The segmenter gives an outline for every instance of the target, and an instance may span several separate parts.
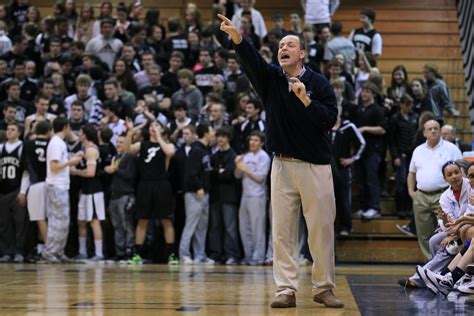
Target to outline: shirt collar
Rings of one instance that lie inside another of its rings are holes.
[[[301,79],[304,74],[305,74],[306,70],[306,69],[304,65],[303,66],[300,72],[295,76],[296,78]],[[285,76],[287,80],[289,80],[291,76],[288,74],[282,69],[283,73]]]

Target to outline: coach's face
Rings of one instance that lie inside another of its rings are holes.
[[[440,124],[435,120],[428,120],[424,125],[424,135],[427,140],[435,143],[439,141],[441,137]]]
[[[296,66],[305,56],[305,51],[301,47],[300,39],[296,36],[292,35],[287,35],[279,42],[278,59],[279,63],[282,68]]]

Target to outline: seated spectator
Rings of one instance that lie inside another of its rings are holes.
[[[471,151],[472,149],[470,144],[467,144],[463,142],[457,137],[456,133],[456,129],[454,126],[446,124],[441,129],[441,135],[443,139],[450,142],[454,144],[459,148],[461,152]]]
[[[284,17],[281,13],[277,12],[278,13],[273,14],[272,18],[273,28],[268,32],[271,32],[279,34],[281,38],[289,34],[287,30],[284,29],[285,21]],[[263,41],[268,43],[268,33],[267,35]]]
[[[375,12],[369,9],[360,11],[360,17],[361,27],[351,31],[349,36],[349,40],[353,42],[357,53],[356,62],[360,62],[359,56],[361,52],[370,53],[376,58],[382,54],[382,38],[380,33],[374,28],[374,24],[376,16]]]
[[[443,77],[439,71],[437,66],[433,64],[426,64],[423,69],[423,73],[428,86],[428,89],[426,95],[431,104],[431,110],[435,115],[437,119],[443,120],[444,110],[446,110],[454,115],[459,115],[459,111],[456,110],[452,101],[450,95],[448,87],[444,81],[443,82]]]
[[[25,60],[29,58],[25,55],[25,52],[28,44],[27,40],[24,36],[20,35],[19,35],[13,38],[13,48],[0,56],[0,59],[5,61],[8,64],[8,68],[10,68],[10,73],[12,72],[13,68],[13,61],[18,59],[21,60]]]
[[[185,11],[185,31],[186,33],[190,32],[194,32],[199,33],[203,28],[203,24],[201,11],[196,7],[192,7],[188,6]]]
[[[160,80],[161,74],[161,69],[158,65],[150,66],[148,73],[150,81],[150,84],[143,88],[139,90],[138,99],[143,99],[144,95],[148,95],[148,94],[156,96],[160,103],[160,107],[165,108],[169,108],[171,102],[170,98],[171,96],[171,92],[168,87],[162,85]]]
[[[362,217],[366,219],[372,219],[380,216],[380,189],[378,173],[382,155],[382,149],[384,146],[384,138],[383,136],[386,132],[385,114],[382,108],[374,102],[374,97],[377,92],[377,87],[371,83],[366,83],[363,87],[361,93],[362,104],[358,108],[355,121],[356,125],[366,141],[366,147],[360,159],[356,165],[356,179],[359,190],[360,209],[356,212],[355,217]]]
[[[235,160],[235,177],[239,179],[242,178],[242,196],[240,201],[239,218],[239,222],[240,236],[242,241],[244,253],[244,258],[243,262],[252,265],[261,265],[264,263],[266,246],[265,242],[266,222],[266,205],[267,199],[266,186],[266,182],[270,168],[270,158],[266,152],[262,149],[265,140],[264,133],[257,131],[253,131],[250,135],[248,143],[249,152],[242,156],[237,156]]]
[[[370,77],[372,67],[375,67],[375,60],[371,54],[369,53],[362,53],[360,54],[359,55],[359,67],[355,73],[355,91],[356,99],[358,99],[363,87],[365,83],[369,80],[369,75]]]
[[[3,98],[7,97],[7,92],[5,88],[7,87],[7,83],[11,80],[16,79],[20,84],[20,93],[19,98],[27,102],[32,102],[38,91],[37,85],[26,77],[25,66],[25,60],[21,59],[15,59],[12,64],[13,76],[1,83],[1,94],[0,94]]]
[[[209,106],[209,121],[212,128],[217,130],[218,129],[222,127],[230,125],[229,124],[228,119],[228,115],[226,112],[226,108],[222,100],[215,100],[216,102]]]
[[[94,12],[93,8],[90,4],[86,3],[80,8],[80,13],[77,20],[77,24],[75,26],[75,30],[74,41],[80,41],[78,42],[88,43],[93,37],[93,29],[95,21]]]
[[[128,42],[128,37],[127,35],[128,29],[131,23],[128,19],[128,15],[129,11],[127,6],[123,3],[119,3],[116,10],[116,17],[117,17],[114,28],[114,37],[120,40],[124,43]]]
[[[255,33],[255,29],[251,19],[249,15],[242,15],[241,19],[240,20],[240,29],[239,29],[242,36],[244,38],[248,41],[254,46],[258,49],[260,48],[262,39]],[[244,0],[247,1],[249,0]]]
[[[193,119],[197,119],[203,105],[203,96],[200,90],[196,86],[192,85],[193,79],[194,77],[193,72],[188,69],[180,69],[177,74],[178,79],[181,89],[174,93],[171,99],[173,104],[180,100],[180,99],[185,100],[188,105],[188,113],[189,117]]]
[[[407,189],[407,180],[409,163],[411,159],[412,151],[412,147],[414,142],[417,129],[417,124],[419,116],[413,110],[413,100],[406,92],[400,99],[399,112],[393,115],[390,119],[388,125],[389,148],[392,160],[395,167],[395,200],[397,215],[401,218],[409,217],[412,212],[412,202]]]
[[[132,23],[128,31],[128,34],[130,38],[130,42],[129,42],[132,46],[137,55],[141,56],[145,52],[147,47],[145,42],[146,38],[146,31],[143,25],[141,24],[136,23]]]
[[[233,97],[231,93],[226,89],[226,83],[223,75],[215,75],[213,79],[212,80],[212,89],[210,92],[218,97],[223,100],[226,106],[227,109],[230,104],[231,108],[233,105]]]
[[[227,79],[231,72],[228,66],[228,62],[229,51],[226,49],[222,47],[216,50],[215,51],[213,56],[214,58],[214,62],[218,69],[219,68],[222,72],[224,77],[227,81]]]

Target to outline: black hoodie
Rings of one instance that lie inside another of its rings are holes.
[[[208,193],[210,189],[210,173],[212,169],[211,164],[210,152],[207,146],[199,141],[195,141],[192,145],[187,159],[184,174],[184,192],[196,192],[201,189]]]

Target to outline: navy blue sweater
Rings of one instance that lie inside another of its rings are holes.
[[[242,67],[265,105],[266,119],[267,148],[271,152],[282,154],[315,164],[330,164],[331,150],[329,131],[335,124],[337,116],[337,102],[331,85],[324,77],[307,68],[300,81],[304,83],[312,102],[307,108],[293,92],[289,92],[289,85],[281,67],[267,64],[254,47],[245,40],[234,46],[237,53],[241,60]]]

